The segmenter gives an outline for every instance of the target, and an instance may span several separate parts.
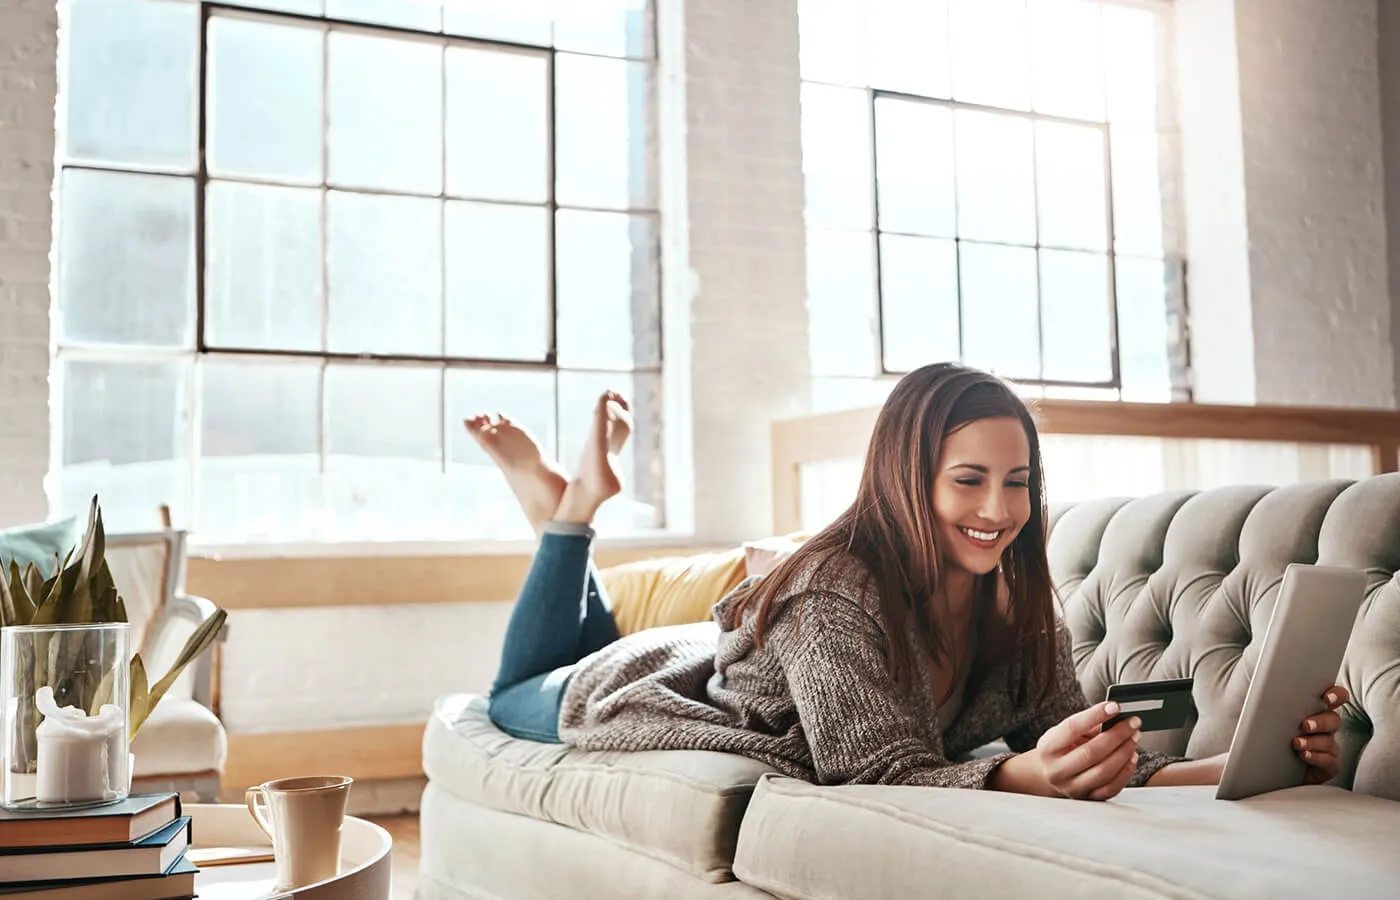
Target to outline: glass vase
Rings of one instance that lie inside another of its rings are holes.
[[[60,809],[102,805],[123,800],[130,792],[129,717],[130,687],[130,630],[126,622],[83,625],[13,626],[0,629],[0,776],[3,780],[3,806],[12,810]]]

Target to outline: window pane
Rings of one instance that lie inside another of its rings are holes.
[[[659,364],[659,252],[657,226],[654,216],[560,210],[556,217],[557,263],[557,337],[559,365],[576,368],[624,369],[653,367]]]
[[[1078,118],[1100,120],[1104,119],[1104,71],[1102,32],[1098,0],[1029,0],[1032,43],[1032,67],[1035,109],[1041,112]]]
[[[65,75],[67,151],[70,157],[111,163],[150,165],[189,171],[195,166],[195,96],[198,66],[200,12],[197,4],[143,0],[70,0],[67,18]]]
[[[953,96],[960,101],[1020,109],[1029,108],[1029,80],[1026,0],[949,0]]]
[[[324,5],[324,0],[222,0],[222,2],[232,5],[250,7],[262,10],[281,11],[318,16],[323,15]]]
[[[226,174],[319,184],[322,179],[323,126],[322,83],[324,34],[322,30],[216,16],[209,22],[209,48],[208,167],[213,176]]]
[[[275,187],[212,181],[207,188],[206,295],[205,341],[211,346],[315,351],[321,348],[323,315],[321,216],[323,195],[319,189]]]
[[[1118,334],[1121,379],[1125,390],[1159,389],[1170,390],[1171,384],[1168,353],[1169,339],[1167,307],[1167,269],[1160,260],[1119,257],[1115,262],[1117,280]]]
[[[601,532],[631,531],[660,527],[664,521],[660,377],[652,373],[586,373],[561,370],[558,374],[560,434],[560,459],[569,471],[576,469],[591,422],[591,415],[600,394],[606,390],[618,391],[628,398],[632,407],[634,431],[619,457],[624,493],[603,505],[595,519],[595,527]]]
[[[557,459],[556,397],[555,372],[549,371],[449,368],[446,374],[448,470],[448,533],[476,539],[532,539],[531,527],[503,474],[465,429],[464,420],[476,414],[502,413],[530,431],[539,443],[546,458]]]
[[[810,337],[811,368],[814,375],[841,375],[872,376],[879,371],[876,338],[878,325],[875,292],[876,281],[873,238],[870,233],[810,230],[807,237],[806,274]]]
[[[805,183],[806,219],[809,226],[871,229],[873,166],[871,147],[869,98],[865,91],[810,84],[801,86],[801,145]]]
[[[873,0],[870,4],[870,83],[874,88],[937,97],[948,97],[950,93],[950,65],[948,43],[948,15],[947,0]]]
[[[1012,116],[959,109],[955,121],[957,164],[958,233],[961,237],[999,242],[1033,244],[1036,236],[1035,184],[1032,127],[1030,121]]]
[[[453,0],[444,6],[444,32],[451,34],[547,46],[551,43],[552,21],[550,0]]]
[[[446,210],[447,355],[495,359],[546,360],[550,345],[550,216],[545,208],[449,201]]]
[[[1150,131],[1130,131],[1116,127],[1112,132],[1113,189],[1115,244],[1116,252],[1157,256],[1164,252],[1163,206],[1158,134]]]
[[[443,162],[442,127],[442,46],[421,41],[399,40],[334,31],[329,36],[329,159],[331,180],[338,185],[438,194],[441,190]]]
[[[1112,379],[1111,334],[1108,259],[1103,254],[1044,250],[1040,256],[1041,313],[1043,326],[1044,378],[1052,380],[1106,382]]]
[[[882,230],[928,235],[953,236],[955,224],[955,197],[952,112],[946,106],[882,98],[875,100],[877,170],[879,198],[879,225]]]
[[[881,302],[885,368],[891,371],[909,371],[927,363],[960,360],[957,256],[953,241],[886,234],[880,236],[880,256]]]
[[[368,195],[331,191],[327,196],[329,292],[329,349],[337,352],[436,355],[442,351],[442,204],[438,199]]]
[[[1044,245],[1097,250],[1108,249],[1107,190],[1105,182],[1103,133],[1098,128],[1041,121],[1036,124],[1037,185],[1039,192],[1040,243]]]
[[[845,0],[799,0],[799,43],[800,75],[803,80],[859,87],[867,86],[866,44],[863,38],[866,30],[866,16],[862,4]]]
[[[654,55],[652,35],[654,30],[648,0],[569,0],[555,4],[554,45],[561,50],[617,57],[647,58]]]
[[[62,177],[58,286],[57,331],[62,341],[177,346],[193,346],[194,266],[193,206],[194,182],[188,178],[68,169]]]
[[[366,364],[328,366],[325,373],[325,473],[322,478],[323,514],[320,531],[331,539],[385,540],[396,541],[442,538],[446,497],[441,459],[443,414],[441,369]]]
[[[1153,129],[1159,125],[1159,91],[1161,58],[1158,47],[1159,35],[1159,14],[1146,9],[1110,5],[1104,6],[1103,19],[1105,37],[1108,114],[1111,121],[1119,123],[1136,123]]]
[[[989,370],[1005,377],[1035,378],[1040,376],[1039,332],[1038,324],[1036,254],[1033,249],[964,243],[960,244],[964,360],[968,365]]]
[[[316,362],[250,361],[205,358],[201,366],[201,441],[198,471],[198,529],[203,539],[224,541],[300,539],[314,533],[314,511],[319,505],[320,364]]]
[[[330,364],[325,369],[326,469],[335,471],[382,470],[384,466],[401,465],[416,469],[423,461],[440,468],[442,443],[442,368],[367,364]]]
[[[335,0],[326,0],[326,15],[332,18],[417,29],[432,32],[440,31],[442,21],[441,4],[422,0]]]
[[[447,183],[450,194],[478,198],[545,202],[549,197],[548,175],[549,131],[547,59],[542,55],[457,48],[447,50]]]
[[[652,158],[655,141],[652,118],[653,93],[650,66],[645,63],[558,54],[555,62],[557,149],[557,202],[567,205],[627,209],[646,209],[655,207]]]
[[[175,521],[187,521],[189,479],[189,411],[186,360],[129,362],[66,359],[62,361],[63,470],[61,481],[63,512],[85,514],[93,494],[99,496],[108,533],[158,528],[158,507],[170,504]]]

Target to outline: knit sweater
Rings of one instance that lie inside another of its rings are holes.
[[[811,567],[794,579],[776,608],[760,650],[755,646],[753,610],[737,617],[734,601],[747,582],[713,607],[713,622],[652,629],[629,635],[579,662],[562,696],[558,734],[564,742],[588,750],[707,750],[739,754],[764,762],[784,774],[818,784],[895,784],[984,789],[991,774],[1012,752],[962,760],[971,750],[1002,739],[1013,753],[1031,749],[1047,729],[1088,706],[1073,665],[1070,635],[1062,623],[1058,629],[1058,654],[1054,686],[1044,703],[1013,703],[1011,664],[991,668],[965,695],[955,722],[941,724],[931,679],[924,679],[910,692],[897,691],[885,664],[887,648],[895,638],[883,626],[878,599],[858,563],[847,559],[813,579]],[[1139,786],[1174,758],[1140,749],[1138,767],[1128,786]],[[931,671],[932,657],[921,644],[908,638],[919,671]]]

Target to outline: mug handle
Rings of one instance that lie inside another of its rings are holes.
[[[258,826],[270,840],[274,838],[269,820],[269,803],[265,789],[259,786],[250,788],[245,793],[245,803],[250,814]]]

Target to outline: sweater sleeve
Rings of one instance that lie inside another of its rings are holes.
[[[1079,681],[1072,654],[1072,636],[1062,622],[1057,630],[1057,654],[1054,687],[1045,701],[1028,720],[1005,735],[1007,745],[1015,752],[1024,752],[1033,748],[1044,733],[1066,718],[1090,706]],[[1150,777],[1166,765],[1184,759],[1145,749],[1139,749],[1137,770],[1126,786],[1135,787],[1144,785]]]
[[[768,635],[767,650],[775,653],[782,668],[811,754],[818,784],[886,784],[985,789],[990,772],[1014,754],[1004,753],[960,763],[949,762],[927,737],[928,724],[920,722],[914,704],[902,701],[887,668],[885,635],[871,616],[855,602],[836,593],[811,592],[788,598],[789,608],[775,618]]]

